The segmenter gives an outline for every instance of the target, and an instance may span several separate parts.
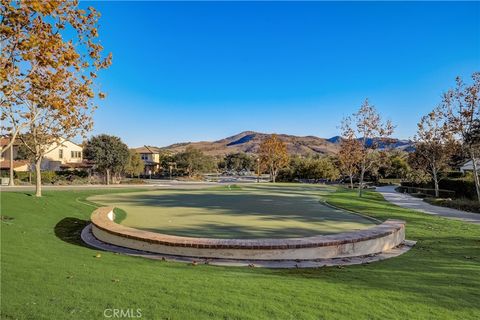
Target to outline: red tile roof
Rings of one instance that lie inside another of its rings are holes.
[[[5,146],[10,142],[10,138],[0,138],[0,147],[4,147]],[[17,140],[15,140],[14,143],[14,145],[19,145],[19,141]]]
[[[29,161],[27,160],[14,160],[13,163],[13,167],[14,169],[24,165],[28,165],[29,163]],[[10,167],[10,161],[8,160],[4,160],[0,162],[0,168],[3,169],[9,169]]]

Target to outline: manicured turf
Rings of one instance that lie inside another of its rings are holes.
[[[1,213],[14,219],[5,218],[1,225],[1,319],[104,319],[103,313],[106,308],[141,308],[143,319],[478,319],[480,295],[480,226],[418,213],[396,207],[383,201],[380,195],[369,193],[362,200],[347,190],[325,196],[333,203],[366,213],[381,219],[396,218],[407,220],[407,238],[419,241],[412,250],[400,257],[367,265],[333,268],[282,270],[219,267],[154,261],[94,250],[81,245],[78,238],[80,230],[86,223],[93,208],[76,200],[107,191],[103,191],[45,192],[45,197],[38,199],[24,193],[1,193]]]
[[[120,222],[124,225],[135,228],[168,234],[192,237],[230,238],[277,238],[300,237],[335,233],[368,228],[375,224],[364,217],[326,206],[321,201],[321,196],[333,192],[334,188],[330,187],[310,185],[299,186],[283,185],[243,185],[245,186],[224,187],[202,190],[162,190],[115,194],[107,194],[90,197],[89,200],[99,204],[117,207],[123,210],[126,214]]]

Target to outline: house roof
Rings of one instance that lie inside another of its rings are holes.
[[[10,138],[0,138],[0,147],[4,147],[5,146],[10,142]],[[18,140],[14,141],[14,144],[15,146],[19,144]]]
[[[134,147],[134,151],[137,153],[152,154],[157,154],[161,153],[161,149],[157,147],[149,146],[144,145],[146,146],[135,148]]]
[[[22,166],[30,164],[28,160],[14,160],[13,163],[13,167],[14,169]],[[4,160],[0,162],[0,168],[3,169],[9,169],[10,167],[10,161],[8,160]]]
[[[470,160],[466,162],[460,167],[464,168],[466,167],[470,168],[473,168],[473,162],[474,161]],[[478,166],[480,166],[480,160],[476,160],[477,167]]]
[[[0,147],[4,147],[5,146],[10,142],[10,138],[6,137],[1,137],[0,140]],[[70,140],[62,138],[59,144],[63,144],[63,143],[68,141],[69,142],[77,146],[82,147],[82,145],[74,142]],[[17,146],[20,144],[20,139],[16,138],[14,142],[14,145]]]

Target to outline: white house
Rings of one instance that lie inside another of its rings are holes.
[[[469,161],[468,161],[460,167],[460,171],[463,173],[470,171],[473,171],[473,161],[471,160]],[[480,160],[476,160],[476,163],[477,171],[480,171]]]
[[[66,139],[61,139],[60,141],[49,146],[48,150],[43,159],[41,165],[41,170],[50,170],[55,171],[73,169],[82,169],[91,168],[92,165],[83,160],[83,147]],[[13,148],[14,170],[19,171],[28,171],[28,161],[24,160],[14,160],[17,159],[19,143],[15,143]],[[1,154],[1,169],[10,169],[10,148]],[[0,142],[0,150],[9,143],[9,139],[2,138]]]

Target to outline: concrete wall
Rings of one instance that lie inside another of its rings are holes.
[[[172,236],[130,228],[113,222],[114,216],[112,207],[102,207],[92,212],[92,231],[96,238],[104,242],[123,247],[163,254],[204,258],[243,259],[250,260],[305,260],[352,257],[379,253],[400,245],[405,239],[405,222],[398,220],[388,220],[381,224],[366,230],[330,235],[301,238],[277,239],[225,239],[195,238]]]

